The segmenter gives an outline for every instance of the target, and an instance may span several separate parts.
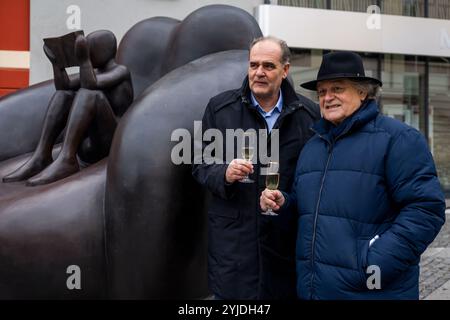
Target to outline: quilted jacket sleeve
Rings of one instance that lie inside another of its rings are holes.
[[[393,139],[385,161],[385,175],[388,191],[394,203],[394,208],[398,213],[390,228],[380,235],[379,239],[367,250],[367,266],[374,265],[380,267],[381,277],[381,285],[385,287],[394,279],[398,277],[409,265],[418,263],[421,255],[437,235],[445,220],[445,200],[437,176],[433,159],[425,140],[421,133],[414,129],[410,129],[402,131]]]

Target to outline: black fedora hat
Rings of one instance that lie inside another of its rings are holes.
[[[316,80],[311,81],[300,84],[303,88],[316,91],[317,82],[324,80],[330,80],[344,78],[349,78],[355,80],[370,80],[379,85],[382,86],[382,82],[377,79],[365,76],[365,74],[362,59],[359,55],[353,52],[345,51],[341,51],[337,52],[333,52],[325,54],[318,72]]]

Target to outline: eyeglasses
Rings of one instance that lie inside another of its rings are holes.
[[[329,91],[334,95],[341,94],[348,88],[341,86],[334,86],[329,89]],[[325,97],[326,95],[328,90],[326,89],[319,89],[317,92],[318,97],[321,98]]]

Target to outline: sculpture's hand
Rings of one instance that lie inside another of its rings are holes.
[[[56,64],[56,57],[52,50],[46,45],[44,43],[43,49],[45,54],[52,64]]]
[[[83,35],[78,35],[75,41],[75,54],[79,63],[81,64],[89,60],[89,50],[88,43],[86,39]]]

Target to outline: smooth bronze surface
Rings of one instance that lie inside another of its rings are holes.
[[[33,298],[94,299],[98,298],[175,299],[193,299],[207,297],[206,230],[205,195],[192,178],[190,164],[174,165],[171,160],[171,149],[179,142],[171,140],[171,133],[176,129],[185,129],[193,136],[194,120],[200,120],[208,100],[221,91],[239,87],[247,72],[248,46],[252,39],[261,35],[257,22],[245,11],[230,6],[214,5],[198,9],[181,22],[168,18],[151,18],[134,25],[120,43],[116,59],[118,64],[125,65],[131,73],[135,100],[118,123],[111,145],[109,157],[92,164],[81,162],[81,171],[54,182],[33,187],[25,187],[25,181],[0,183],[0,299]],[[4,176],[23,164],[37,147],[50,100],[55,94],[54,81],[36,85],[0,99],[0,176]],[[71,265],[79,266],[81,271],[81,290],[69,289],[66,282],[71,274],[66,272]],[[54,159],[61,153],[64,147],[51,145]],[[92,90],[88,81],[84,90]]]

